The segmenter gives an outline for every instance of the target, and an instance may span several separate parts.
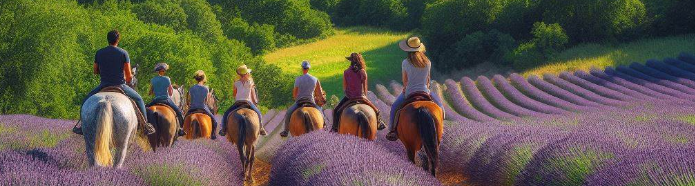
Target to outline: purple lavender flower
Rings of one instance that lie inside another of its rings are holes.
[[[682,69],[688,71],[692,73],[695,73],[695,65],[688,63],[678,59],[670,58],[665,58],[664,61],[664,63],[671,65],[680,69]]]
[[[621,106],[627,104],[624,102],[607,98],[600,96],[593,92],[587,90],[581,87],[566,81],[553,75],[545,74],[543,79],[574,94],[591,101],[605,105],[614,106]]]
[[[695,73],[690,72],[676,67],[662,62],[659,62],[655,60],[649,60],[646,62],[646,66],[653,68],[665,73],[675,76],[683,78],[686,78],[690,80],[695,80]],[[667,60],[669,59],[664,59]]]
[[[456,82],[448,78],[445,82],[447,87],[446,91],[448,96],[451,100],[449,103],[460,112],[464,116],[473,120],[482,122],[495,120],[495,119],[473,108],[471,104],[465,98],[461,92],[460,87]]]
[[[510,84],[503,76],[499,75],[495,75],[493,78],[494,82],[497,86],[497,87],[508,99],[516,104],[535,111],[548,114],[562,114],[567,112],[564,110],[550,106],[532,99],[528,97],[522,93]]]
[[[402,92],[404,87],[402,85],[395,81],[391,81],[390,84],[390,85],[392,92],[393,95],[396,96],[400,95]]]
[[[485,99],[485,98],[477,88],[475,82],[471,79],[467,77],[463,77],[461,81],[463,93],[467,95],[468,100],[471,102],[474,107],[482,112],[487,114],[492,117],[498,119],[506,120],[513,119],[518,119],[518,117],[500,110],[492,105],[492,104]]]
[[[380,84],[377,84],[376,86],[376,90],[378,94],[386,104],[391,105],[392,105],[396,98],[394,95],[392,95],[386,87]]]
[[[676,90],[687,94],[693,91],[693,90],[684,85],[683,85],[670,81],[656,78],[638,71],[624,66],[620,66],[616,67],[617,71],[633,76],[633,77],[641,79],[657,84]]]
[[[660,84],[636,77],[632,75],[627,74],[620,71],[617,71],[609,67],[604,70],[607,75],[614,76],[624,79],[632,83],[649,88],[649,89],[665,94],[675,97],[688,100],[693,100],[692,96],[682,92]],[[639,73],[633,70],[629,69],[623,67],[622,69],[626,69],[635,73]],[[645,77],[647,75],[641,74]],[[640,75],[636,74],[634,75]]]
[[[620,75],[623,73],[617,74],[612,74],[610,75],[603,71],[596,69],[591,69],[590,74],[604,80],[609,81],[616,84],[638,92],[647,96],[656,98],[661,99],[677,99],[677,98],[667,94],[665,94],[642,85],[634,83],[633,81],[627,80],[633,78],[626,75]],[[625,79],[623,77],[629,78]],[[657,86],[659,85],[654,85]]]
[[[496,106],[500,109],[506,112],[520,117],[525,116],[535,116],[542,115],[542,113],[535,112],[519,106],[513,103],[504,97],[504,95],[500,92],[495,87],[489,79],[483,76],[477,77],[478,87],[483,94],[492,104]]]
[[[583,106],[576,105],[549,94],[539,89],[532,85],[528,82],[521,76],[515,73],[510,75],[511,82],[515,87],[526,95],[536,100],[547,104],[553,106],[564,109],[570,111],[580,111],[589,110],[590,108]]]
[[[449,106],[450,104],[441,96],[439,95],[443,95],[442,92],[440,85],[436,82],[433,82],[430,88],[432,92],[431,95],[433,99],[441,101],[443,105],[443,108],[445,112],[445,118],[443,119],[455,122],[464,122],[469,120],[469,119],[462,116],[456,112]]]
[[[550,83],[544,81],[540,79],[536,76],[532,75],[533,76],[529,76],[528,81],[529,83],[546,92],[552,95],[562,99],[573,103],[578,105],[594,107],[601,107],[602,105],[585,99],[570,92]]]
[[[613,99],[623,101],[633,100],[634,98],[617,91],[613,90],[609,88],[597,85],[591,82],[578,77],[567,72],[563,72],[558,76],[567,81],[586,89],[587,90],[604,97]]]
[[[574,76],[590,82],[600,87],[608,88],[615,91],[619,92],[623,94],[634,98],[633,98],[629,100],[634,100],[635,98],[640,99],[642,100],[647,99],[655,99],[651,97],[634,90],[628,88],[612,82],[608,80],[602,79],[586,72],[579,70],[574,72]]]
[[[645,66],[641,64],[637,63],[634,63],[629,66],[633,69],[648,75],[652,77],[664,80],[668,80],[668,81],[688,87],[687,89],[683,88],[686,92],[687,93],[694,94],[695,90],[692,88],[695,87],[695,83],[691,80],[683,78],[676,77],[665,73],[653,68]]]

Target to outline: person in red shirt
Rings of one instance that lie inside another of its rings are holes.
[[[333,111],[333,121],[332,131],[336,132],[338,131],[340,122],[339,121],[341,112],[344,108],[345,104],[351,100],[362,100],[366,103],[363,103],[373,108],[377,116],[378,124],[378,130],[381,130],[385,128],[385,124],[380,117],[380,112],[372,102],[366,97],[368,89],[368,79],[366,71],[366,64],[364,59],[361,54],[357,53],[352,53],[349,57],[345,57],[352,63],[344,72],[343,86],[344,90],[345,96],[338,104]]]

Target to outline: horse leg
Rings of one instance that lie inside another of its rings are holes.
[[[246,166],[246,159],[244,151],[244,146],[242,142],[238,141],[237,143],[237,147],[239,154],[240,161],[243,168],[247,167]],[[245,172],[246,171],[242,172],[242,176],[244,176],[244,181],[246,181],[245,178]]]
[[[250,168],[252,156],[251,158],[251,147],[247,145],[245,145],[246,153],[246,163],[244,168],[244,172],[245,180],[249,181],[249,178],[251,178],[251,172]]]
[[[88,164],[91,168],[92,167],[96,165],[95,158],[95,154],[94,150],[95,146],[95,138],[93,134],[91,133],[86,133],[84,134],[85,144],[85,151],[88,158]]]
[[[248,177],[251,184],[252,182],[253,184],[254,180],[252,176],[253,170],[253,166],[255,159],[255,146],[251,145],[249,145],[250,147],[250,151],[251,151],[250,155],[249,164],[249,173]]]
[[[415,152],[413,150],[409,149],[407,149],[408,160],[409,159],[414,165],[415,163],[414,159],[415,155]]]
[[[129,139],[133,135],[134,131],[133,129],[133,131],[128,133],[123,136],[117,135],[119,138],[115,139],[115,155],[114,160],[115,158],[114,167],[117,168],[121,168],[122,166],[127,152]]]

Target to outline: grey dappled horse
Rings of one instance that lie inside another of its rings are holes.
[[[137,126],[138,124],[135,107],[127,96],[119,93],[107,92],[102,92],[89,97],[83,105],[81,115],[83,135],[85,140],[86,152],[90,166],[112,167],[121,168],[126,155],[129,142],[135,139],[144,151],[150,150],[150,146],[145,135],[137,133]],[[110,153],[115,151],[115,156]]]

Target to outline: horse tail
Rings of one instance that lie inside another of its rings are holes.
[[[113,145],[113,112],[110,101],[100,101],[98,107],[99,111],[97,119],[97,126],[95,142],[94,156],[95,162],[99,165],[104,167],[113,165],[113,157],[110,150]]]
[[[357,114],[357,123],[360,129],[361,131],[362,129],[362,137],[367,138],[369,138],[371,135],[371,131],[369,127],[369,122],[368,118],[365,114],[364,112],[359,111],[355,114]]]
[[[192,129],[193,127],[193,135],[192,133],[193,138],[197,138],[202,136],[200,131],[200,128],[198,119],[196,118],[197,119],[192,119],[191,124]]]
[[[429,167],[432,175],[434,175],[438,164],[438,153],[437,148],[439,145],[438,137],[434,118],[427,108],[421,107],[416,109],[415,118],[419,133],[423,142],[423,145],[429,161],[430,165]]]
[[[238,114],[234,114],[237,121],[238,127],[238,137],[237,144],[236,144],[240,155],[243,160],[246,160],[247,158],[243,152],[244,147],[245,143],[246,133],[248,121],[248,117],[247,116]]]
[[[158,113],[160,112],[153,111],[152,114],[152,119],[150,123],[152,123],[155,130],[156,131],[154,135],[148,136],[150,139],[150,144],[153,151],[156,152],[156,147],[160,146],[161,144],[159,143],[164,143],[161,136],[163,135],[163,130],[161,125],[159,122],[164,120],[160,114]],[[148,117],[148,121],[150,121],[149,119]]]
[[[305,111],[302,111],[302,115],[304,120],[305,130],[306,128],[306,133],[313,131],[314,127],[313,128],[313,123],[312,121],[309,113]]]

